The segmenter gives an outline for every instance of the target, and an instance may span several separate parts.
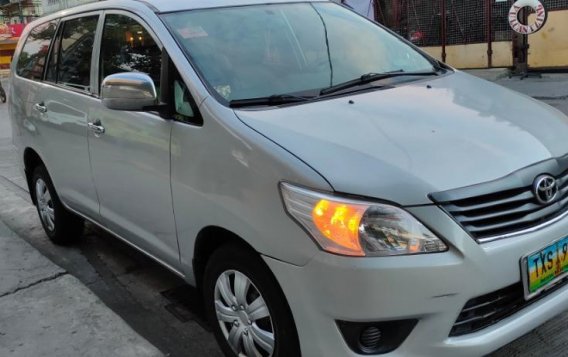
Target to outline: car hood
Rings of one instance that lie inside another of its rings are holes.
[[[568,118],[552,107],[502,87],[460,72],[444,76],[405,84],[390,88],[305,104],[264,110],[236,110],[236,114],[244,123],[281,146],[305,162],[327,179],[335,191],[393,201],[402,205],[415,205],[432,203],[428,198],[428,194],[495,180],[534,163],[568,153]]]

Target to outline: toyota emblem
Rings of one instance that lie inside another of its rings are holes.
[[[536,178],[533,185],[533,191],[536,198],[539,203],[543,204],[547,204],[551,202],[555,199],[558,192],[557,182],[555,178],[549,175],[545,174],[546,175],[541,175]]]

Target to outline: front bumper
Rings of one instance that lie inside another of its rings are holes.
[[[537,250],[557,239],[568,235],[568,218],[536,232],[479,245],[436,206],[408,209],[451,245],[449,252],[416,256],[373,258],[356,258],[342,257],[320,252],[306,266],[298,267],[268,257],[264,258],[281,285],[293,312],[304,356],[358,356],[346,344],[335,321],[363,322],[418,319],[418,324],[398,349],[384,356],[480,356],[495,350],[528,332],[568,308],[568,287],[563,287],[512,315],[480,331],[457,337],[448,337],[452,327],[465,304],[469,300],[517,283],[521,280],[519,259],[526,254]]]

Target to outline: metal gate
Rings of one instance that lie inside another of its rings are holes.
[[[497,0],[376,0],[375,15],[377,20],[424,49],[435,57],[458,67],[469,68],[508,67],[530,62],[526,55],[530,53],[528,43],[523,45],[522,41],[525,36],[518,35],[509,27],[508,14],[514,0],[503,1]],[[568,0],[541,0],[549,12],[549,18],[557,15],[550,13],[559,10],[568,10]],[[568,11],[561,15],[564,20],[556,19],[561,23],[568,23]],[[529,36],[529,43],[535,37],[540,33]],[[530,16],[529,11],[525,10],[525,16]],[[568,57],[565,64],[568,68]],[[546,31],[546,27],[541,32]]]

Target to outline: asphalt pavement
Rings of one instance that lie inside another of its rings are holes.
[[[18,169],[16,153],[11,143],[11,131],[6,104],[0,104],[0,356],[173,356],[222,356],[203,318],[203,308],[197,292],[177,277],[151,260],[94,226],[88,224],[84,236],[76,245],[69,247],[54,246],[49,242],[40,225],[35,208],[31,203],[25,182]],[[568,355],[567,313],[562,313],[556,318],[493,354],[498,357],[513,356]],[[536,81],[532,78],[521,83],[518,79],[490,78],[502,85],[538,97],[568,114],[568,75]],[[5,78],[2,83],[8,90]],[[538,87],[546,89],[538,93]]]

